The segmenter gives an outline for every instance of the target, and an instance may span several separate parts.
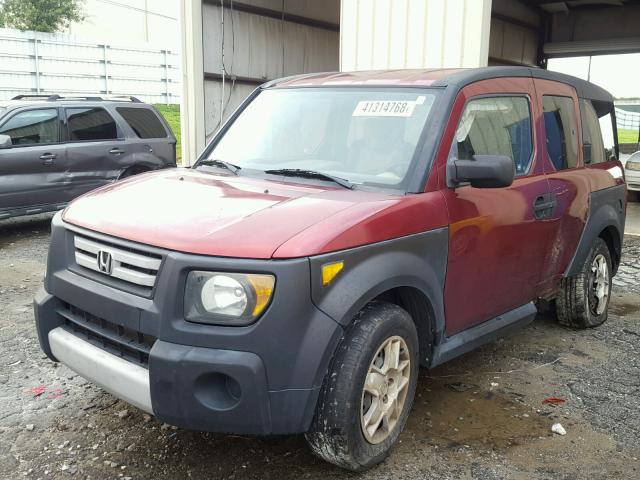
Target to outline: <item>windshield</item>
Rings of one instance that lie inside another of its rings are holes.
[[[264,90],[246,107],[208,154],[207,159],[228,162],[242,168],[264,171],[288,169],[310,170],[341,178],[357,185],[399,186],[407,174],[422,131],[436,96],[437,90],[397,88],[300,88]]]

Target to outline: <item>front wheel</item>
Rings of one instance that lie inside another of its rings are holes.
[[[409,314],[397,305],[380,302],[372,302],[357,315],[340,345],[330,368],[321,392],[311,430],[305,435],[313,452],[323,459],[341,467],[355,471],[362,471],[377,464],[386,458],[395,444],[407,420],[415,394],[418,372],[418,340],[416,328]]]
[[[562,280],[561,289],[556,299],[556,310],[559,323],[566,326],[576,328],[589,328],[598,326],[606,321],[611,291],[612,263],[610,251],[605,241],[598,237],[594,242],[581,272],[574,276]]]

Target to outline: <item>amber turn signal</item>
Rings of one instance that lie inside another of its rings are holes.
[[[322,276],[323,286],[327,286],[336,276],[344,267],[344,261],[337,261],[339,262],[334,262],[326,264],[322,266]]]

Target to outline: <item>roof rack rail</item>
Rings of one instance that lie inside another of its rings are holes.
[[[48,101],[54,101],[63,98],[59,96],[61,95],[53,94],[54,95],[46,94],[33,94],[29,95],[18,95],[12,98],[11,100],[16,100],[33,99],[42,98],[47,100]]]
[[[11,100],[20,100],[43,99],[47,101],[69,100],[84,101],[126,101],[134,103],[142,103],[142,101],[135,96],[121,95],[110,95],[106,96],[98,95],[77,95],[63,96],[56,94],[49,95],[47,94],[34,94],[32,95],[19,95],[12,98]]]

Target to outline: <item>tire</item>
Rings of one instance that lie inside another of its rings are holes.
[[[417,329],[409,314],[397,305],[381,302],[371,302],[360,311],[347,331],[337,350],[321,391],[310,431],[305,436],[313,452],[321,458],[340,467],[355,471],[363,471],[376,465],[386,458],[395,444],[407,420],[414,398],[419,366]],[[367,417],[365,413],[380,412],[386,407],[390,413],[377,430],[375,426],[377,414],[370,416],[368,439],[366,438],[363,423]],[[387,375],[377,374],[387,368],[386,357],[398,359],[398,369],[388,368]],[[365,381],[368,377],[378,393],[377,400],[369,391],[365,391]],[[382,352],[398,352],[392,356],[379,352],[386,345]],[[410,363],[402,369],[405,361]],[[387,431],[383,425],[390,425]],[[370,369],[379,369],[370,373]]]
[[[612,265],[611,255],[607,245],[603,239],[598,237],[594,242],[580,273],[572,277],[562,279],[560,291],[556,299],[556,313],[559,323],[568,327],[582,329],[595,327],[604,323],[607,319],[611,291]],[[599,269],[606,267],[606,278]],[[596,288],[601,287],[600,293]]]

